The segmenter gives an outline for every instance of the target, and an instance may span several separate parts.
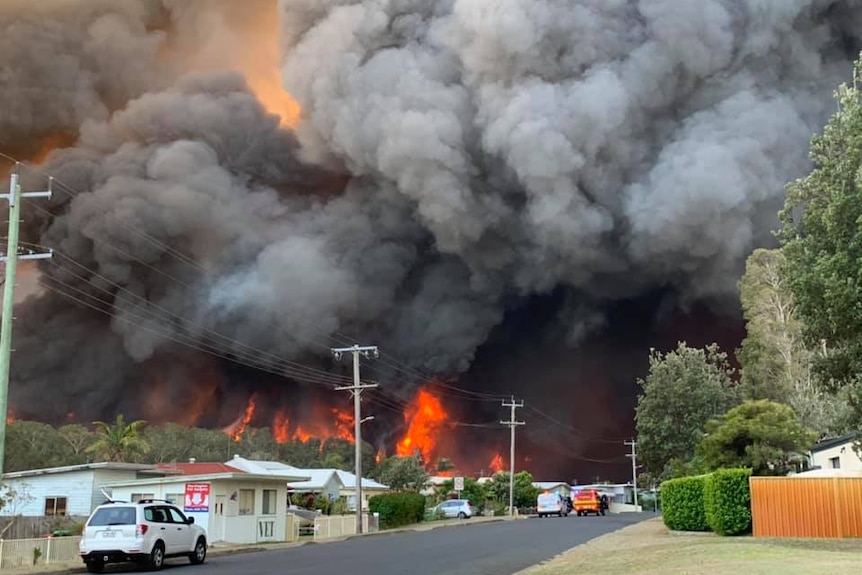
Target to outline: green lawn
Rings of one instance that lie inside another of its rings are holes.
[[[729,538],[710,535],[683,535],[670,533],[659,519],[654,519],[599,538],[545,564],[527,571],[531,575],[579,575],[590,574],[613,575],[824,575],[855,575],[862,572],[862,540],[781,540],[746,537]]]

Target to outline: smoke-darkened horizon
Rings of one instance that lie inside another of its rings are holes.
[[[833,109],[832,92],[848,75],[860,45],[859,0],[460,0],[375,2],[364,0],[45,0],[0,2],[0,61],[5,79],[0,99],[0,151],[36,162],[63,184],[52,200],[27,202],[21,239],[57,249],[54,259],[40,266],[44,289],[17,309],[11,396],[13,408],[54,422],[73,410],[87,420],[119,412],[177,418],[192,411],[217,426],[234,420],[258,385],[277,376],[227,366],[232,360],[288,374],[284,402],[350,373],[348,364],[334,364],[327,348],[357,343],[379,345],[387,357],[366,372],[386,385],[391,408],[398,410],[425,378],[453,378],[478,393],[521,396],[590,438],[629,434],[636,376],[643,375],[651,342],[687,337],[735,345],[739,332],[735,285],[752,248],[769,244],[786,182],[806,172],[808,142]],[[575,473],[576,457],[603,449],[546,427],[532,436],[534,444],[567,443],[547,472]],[[712,309],[692,327],[676,325],[687,309]],[[587,367],[549,362],[548,355],[568,355]],[[25,186],[45,185],[39,173],[24,169]],[[397,431],[376,431],[391,445]],[[588,418],[579,404],[595,400]]]

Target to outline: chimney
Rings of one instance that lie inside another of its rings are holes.
[[[196,458],[192,457],[189,458],[189,463],[192,464],[194,464],[196,462]]]

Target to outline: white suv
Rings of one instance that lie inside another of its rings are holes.
[[[194,523],[194,518],[185,516],[181,510],[167,501],[146,499],[133,503],[115,501],[103,504],[96,508],[85,525],[79,547],[81,557],[90,573],[101,573],[107,563],[132,562],[145,564],[152,570],[162,569],[165,558],[187,556],[193,565],[203,563],[207,552],[206,531]]]

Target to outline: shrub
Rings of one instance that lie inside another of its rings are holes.
[[[371,497],[368,502],[370,512],[379,514],[380,527],[384,529],[421,522],[425,514],[425,497],[415,492],[409,492],[405,491],[382,494]]]
[[[704,501],[704,487],[707,475],[677,478],[663,482],[661,486],[663,521],[669,529],[677,531],[709,531],[709,526],[706,520]]]
[[[749,477],[753,474],[751,469],[720,469],[711,474],[706,481],[704,488],[704,502],[706,519],[709,526],[713,531],[721,535],[735,535],[748,533],[751,528],[751,518]]]

